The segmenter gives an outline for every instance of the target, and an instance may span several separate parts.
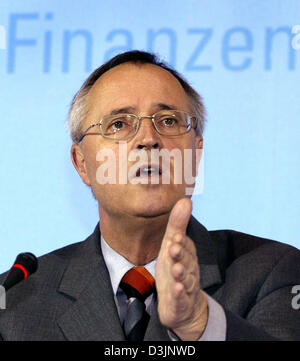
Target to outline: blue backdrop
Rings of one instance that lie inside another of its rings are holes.
[[[195,217],[209,229],[232,229],[274,239],[300,247],[299,224],[300,186],[300,157],[299,153],[300,133],[300,0],[186,0],[116,0],[112,1],[32,0],[0,0],[0,112],[1,120],[0,143],[0,272],[9,268],[17,253],[29,250],[38,256],[65,245],[82,240],[91,233],[98,220],[97,204],[73,168],[70,158],[71,142],[64,122],[71,99],[90,72],[116,53],[132,49],[142,49],[156,52],[183,74],[202,95],[208,111],[208,121],[205,133],[204,186],[202,194],[193,197]]]

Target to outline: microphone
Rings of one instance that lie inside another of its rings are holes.
[[[37,270],[38,266],[38,261],[36,257],[31,253],[20,253],[17,257],[14,263],[9,272],[5,281],[2,285],[6,291],[18,283],[26,279],[27,278]]]

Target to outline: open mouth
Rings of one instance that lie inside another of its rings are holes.
[[[150,164],[152,165],[144,165],[138,169],[136,173],[136,177],[153,176],[159,176],[162,174],[161,169],[158,165]]]

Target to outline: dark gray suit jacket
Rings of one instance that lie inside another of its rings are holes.
[[[300,251],[291,246],[229,230],[208,232],[203,226],[192,217],[188,227],[187,233],[195,242],[201,274],[201,287],[224,307],[227,323],[226,340],[270,340],[274,337],[285,340],[300,340],[300,310],[293,309],[291,288],[295,285],[300,285]],[[6,300],[7,310],[0,310],[0,339],[9,340],[124,340],[108,272],[101,253],[99,225],[93,234],[84,241],[60,249],[39,258],[39,270],[28,279],[8,291]],[[156,310],[150,320],[144,340],[163,341],[169,340],[166,328],[160,322]],[[0,276],[0,284],[4,281],[6,273]]]

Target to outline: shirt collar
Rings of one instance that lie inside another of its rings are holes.
[[[124,257],[111,248],[104,239],[101,234],[101,246],[102,252],[109,274],[114,294],[116,295],[121,280],[125,273],[130,269],[135,266],[135,265],[130,262]],[[151,273],[155,280],[155,273],[156,259],[143,266]]]

